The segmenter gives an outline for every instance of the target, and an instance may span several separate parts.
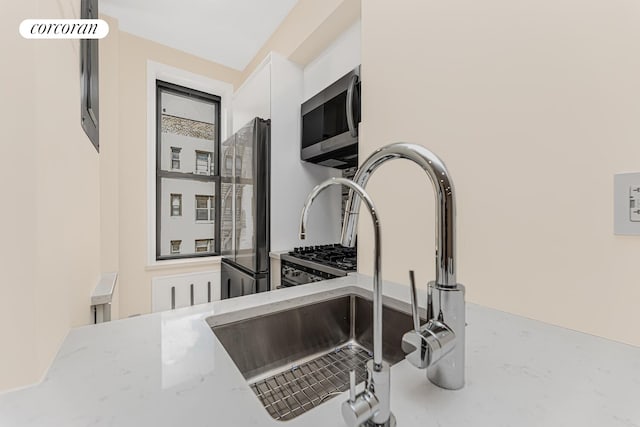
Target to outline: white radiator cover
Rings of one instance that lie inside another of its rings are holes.
[[[152,312],[162,311],[220,300],[221,296],[220,281],[220,271],[206,271],[202,272],[156,277],[152,279]]]

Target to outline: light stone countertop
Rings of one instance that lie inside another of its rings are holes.
[[[292,299],[311,298],[318,293],[348,288],[362,291],[371,289],[371,277],[355,274],[342,278],[176,310],[74,329],[68,334],[43,382],[34,386],[0,395],[0,426],[137,426],[344,426],[339,408],[347,395],[339,396],[284,424],[270,418],[205,321],[206,317],[247,309],[258,310],[266,304],[277,303],[278,308],[286,308]],[[541,426],[560,427],[640,427],[640,348],[618,343],[475,305],[467,304],[467,384],[463,390],[449,391],[437,388],[426,380],[425,374],[403,360],[391,368],[391,406],[399,426],[434,427],[537,427]],[[384,282],[384,296],[408,302],[407,286]],[[419,301],[426,301],[422,291]]]
[[[285,251],[275,251],[269,252],[269,254],[270,258],[275,259],[280,259],[282,254],[287,254],[291,251],[287,250],[283,250]]]

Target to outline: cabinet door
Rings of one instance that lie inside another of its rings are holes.
[[[260,117],[264,119],[271,119],[271,64],[268,60],[250,76],[234,94],[232,107],[233,113],[233,134],[248,122],[255,117]]]

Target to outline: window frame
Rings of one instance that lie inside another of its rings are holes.
[[[170,193],[170,201],[169,199],[170,205],[170,217],[182,217],[182,194],[180,193]],[[178,214],[174,214],[173,207],[174,209],[173,201],[175,197],[178,201]]]
[[[181,169],[181,160],[180,156],[181,154],[182,148],[178,147],[170,147],[171,153],[170,162],[171,166],[170,169],[180,171]],[[178,167],[174,167],[174,162],[177,162]],[[174,159],[174,154],[178,156]]]
[[[197,253],[202,253],[202,252],[198,252],[198,242],[207,242],[206,245],[207,250],[203,252],[205,253],[210,253],[211,247],[212,246],[211,243],[212,239],[195,239],[194,244],[194,251]]]
[[[81,100],[81,126],[87,136],[93,145],[97,152],[99,152],[99,59],[99,39],[80,39],[79,44],[80,80],[81,86],[80,90]],[[80,9],[80,17],[83,19],[99,19],[99,0],[81,0]]]
[[[195,172],[196,174],[205,175],[211,175],[212,169],[216,169],[215,168],[213,164],[213,157],[214,157],[212,152],[204,150],[195,150]],[[201,172],[205,172],[207,173],[198,173],[200,172],[198,168],[198,155],[202,154],[207,155],[207,169]]]
[[[216,198],[214,195],[194,194],[194,207],[195,219],[194,219],[196,223],[209,223],[215,221],[216,206]],[[198,210],[206,210],[207,214],[207,219],[201,220],[198,219]],[[206,202],[207,206],[204,208],[198,208],[198,198],[206,198]],[[212,211],[214,215],[211,215]],[[202,238],[197,240],[203,240]]]
[[[181,246],[182,240],[170,240],[170,253],[173,255],[179,255],[181,252]],[[174,249],[174,242],[177,246],[177,251],[174,252],[173,247]]]
[[[171,178],[186,179],[194,181],[212,182],[214,186],[214,194],[219,195],[221,190],[220,169],[220,154],[222,126],[222,97],[155,78],[156,103],[155,108],[155,127],[156,131],[155,152],[155,172],[156,177],[155,190],[156,205],[155,244],[155,261],[210,257],[220,255],[221,215],[220,197],[214,197],[215,217],[213,221],[214,233],[214,246],[212,252],[197,253],[187,254],[161,255],[162,197],[162,187],[161,182],[162,178]],[[214,153],[212,153],[211,165],[218,175],[194,173],[182,172],[170,168],[168,172],[161,169],[162,161],[161,141],[162,135],[162,113],[161,95],[163,91],[176,93],[182,96],[186,96],[198,100],[215,103],[216,105]]]

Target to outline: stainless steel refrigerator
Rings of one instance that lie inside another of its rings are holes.
[[[221,252],[223,256],[221,271],[221,295],[223,299],[261,292],[269,291],[270,208],[270,122],[256,117],[221,144]]]

